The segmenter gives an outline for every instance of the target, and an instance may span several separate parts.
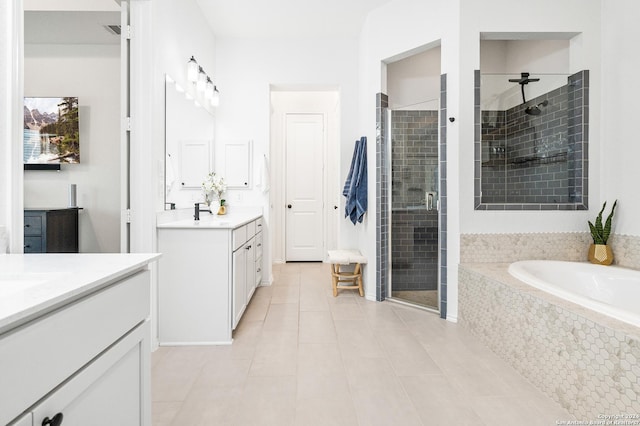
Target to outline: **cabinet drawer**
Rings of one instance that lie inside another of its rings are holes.
[[[95,293],[43,316],[0,336],[0,375],[2,382],[0,389],[0,400],[3,404],[0,413],[0,424],[6,424],[60,384],[112,344],[147,318],[149,314],[150,282],[148,271],[143,271]]]
[[[256,259],[255,266],[255,285],[256,287],[260,285],[262,280],[262,258],[258,258],[260,259]]]
[[[42,233],[42,216],[24,216],[24,236],[40,236]]]
[[[247,240],[247,228],[245,224],[244,226],[237,228],[233,230],[233,251],[235,251],[243,245]]]
[[[260,233],[255,236],[255,259],[262,258],[263,248],[263,238],[261,233]]]
[[[44,252],[42,242],[42,237],[38,236],[24,236],[24,253],[40,253]]]
[[[255,222],[256,229],[255,230],[256,234],[262,232],[263,228],[263,219],[264,218],[260,217]]]
[[[246,225],[247,229],[247,239],[249,239],[253,237],[255,235],[256,231],[256,225],[254,220]]]

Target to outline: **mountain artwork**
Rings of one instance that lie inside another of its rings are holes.
[[[47,164],[80,163],[78,97],[24,97],[23,158],[25,164]]]

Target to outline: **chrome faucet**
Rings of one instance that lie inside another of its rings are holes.
[[[200,219],[200,212],[207,212],[211,213],[211,210],[209,209],[201,210],[199,206],[202,204],[206,204],[197,202],[194,206],[194,220],[199,221]]]

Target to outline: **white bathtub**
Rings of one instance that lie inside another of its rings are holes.
[[[530,260],[512,263],[508,269],[510,274],[520,280],[534,287],[559,297],[630,324],[640,327],[640,271],[610,266],[601,266],[588,263],[544,260]]]

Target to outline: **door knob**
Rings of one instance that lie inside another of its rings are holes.
[[[293,207],[291,206],[293,205],[289,204],[288,203],[287,208],[291,209]]]
[[[62,424],[63,416],[64,415],[60,412],[50,419],[47,417],[43,420],[42,425],[43,426],[49,426],[47,425],[54,426],[58,426]]]
[[[334,209],[339,209],[337,208],[339,207],[334,205]]]

